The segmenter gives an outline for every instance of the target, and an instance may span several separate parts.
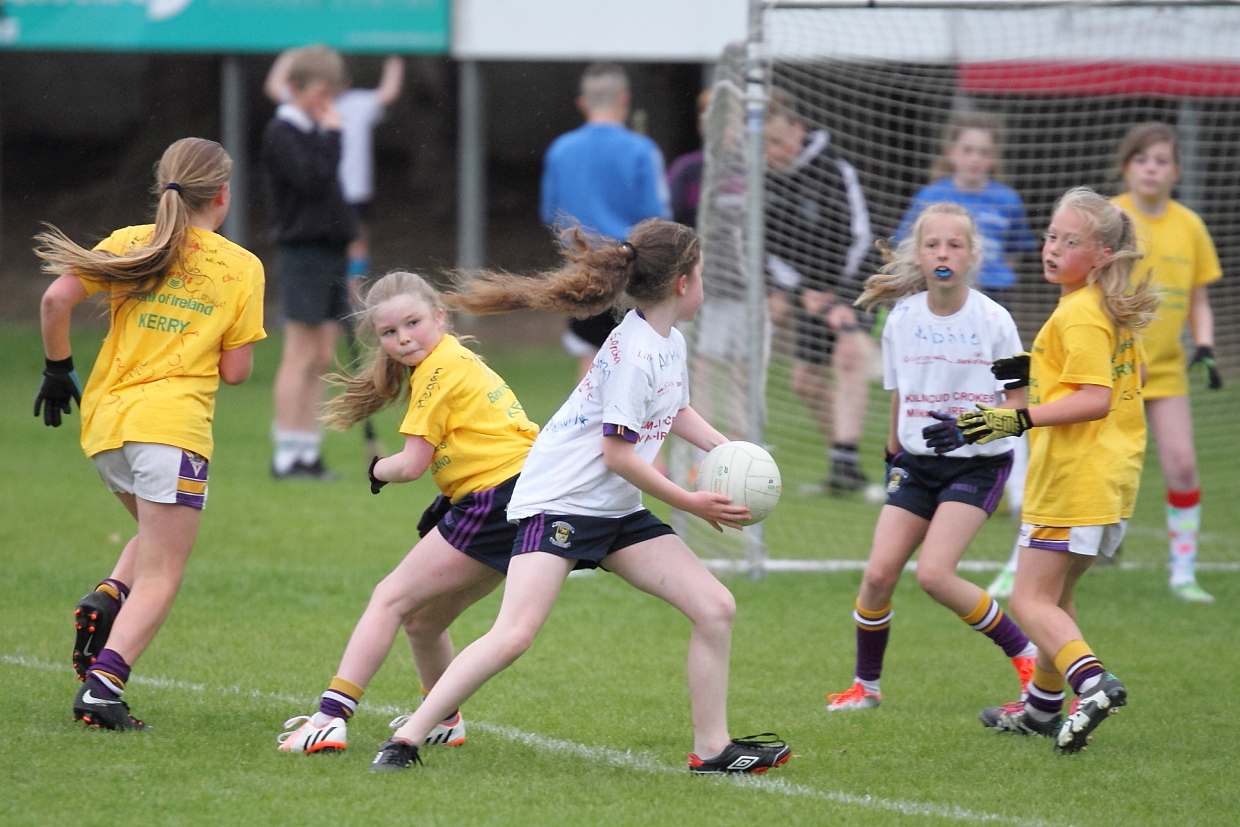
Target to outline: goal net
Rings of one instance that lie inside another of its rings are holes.
[[[1196,372],[1191,383],[1196,440],[1209,507],[1240,496],[1235,474],[1211,471],[1210,457],[1240,456],[1240,280],[1240,5],[1213,3],[968,3],[871,0],[867,2],[763,2],[753,8],[750,43],[730,47],[717,65],[705,134],[706,159],[699,221],[707,298],[697,320],[687,327],[694,406],[729,437],[764,442],[781,467],[784,491],[779,507],[758,531],[715,533],[699,520],[680,520],[692,547],[721,567],[761,570],[830,568],[833,558],[866,559],[880,490],[830,493],[831,444],[847,434],[858,394],[846,392],[846,369],[820,346],[797,339],[806,309],[787,288],[816,267],[847,283],[840,294],[851,299],[879,263],[870,239],[892,239],[919,189],[945,175],[944,138],[949,125],[982,112],[996,150],[993,178],[1018,193],[1031,228],[1005,251],[1015,282],[991,293],[1012,311],[1026,346],[1055,305],[1058,291],[1041,278],[1040,238],[1057,197],[1080,184],[1110,196],[1123,186],[1114,172],[1117,149],[1128,128],[1145,121],[1166,122],[1178,135],[1181,175],[1174,197],[1203,216],[1217,247],[1225,277],[1209,288],[1223,391],[1207,391]],[[847,342],[863,352],[865,417],[859,440],[861,466],[871,485],[883,482],[882,448],[890,419],[890,393],[882,389],[878,346],[881,318],[861,316],[862,331]],[[829,160],[805,171],[824,191],[820,200],[780,191],[782,171],[762,122],[787,109],[804,127],[804,147],[818,141]],[[676,481],[691,486],[700,451],[675,440],[671,466]],[[865,227],[847,196],[850,169],[864,198]],[[1160,507],[1148,510],[1151,532],[1162,531]],[[1141,500],[1161,502],[1161,486],[1147,485]],[[858,235],[866,235],[864,261],[852,260]],[[773,300],[775,315],[754,305]],[[1146,465],[1158,463],[1152,443]]]

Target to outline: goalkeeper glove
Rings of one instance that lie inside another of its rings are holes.
[[[991,371],[997,380],[1011,380],[1004,385],[1005,389],[1010,390],[1026,387],[1029,382],[1029,375],[1031,354],[1027,352],[1022,352],[1011,357],[998,359],[993,362]]]
[[[376,477],[373,472],[376,465],[380,458],[376,456],[373,458],[368,470],[368,475],[370,483],[371,494],[378,494],[383,487],[388,484],[388,481],[381,480]]]
[[[1214,352],[1212,346],[1198,346],[1194,355],[1189,364],[1190,369],[1201,364],[1207,372],[1208,387],[1213,390],[1222,388],[1222,378],[1215,361]]]
[[[952,415],[935,411],[930,411],[929,415],[939,421],[923,428],[922,433],[928,447],[934,449],[936,453],[942,454],[963,446],[967,443],[957,423],[957,417]]]
[[[1018,436],[1033,426],[1030,419],[1027,408],[1013,409],[996,408],[978,404],[978,411],[962,413],[955,419],[966,443],[987,443],[1001,438]]]
[[[45,359],[45,369],[43,373],[43,381],[34,401],[33,416],[38,417],[42,413],[45,426],[57,427],[61,425],[61,414],[71,414],[70,400],[76,400],[80,410],[81,396],[80,386],[71,356],[61,360]]]
[[[416,526],[419,538],[425,537],[438,524],[451,508],[452,504],[449,498],[440,494],[424,512],[418,522]]]

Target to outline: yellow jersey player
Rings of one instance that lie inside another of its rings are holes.
[[[1220,389],[1223,380],[1214,362],[1214,323],[1207,287],[1223,275],[1212,238],[1200,216],[1170,197],[1180,173],[1176,135],[1168,125],[1152,122],[1133,127],[1120,145],[1117,162],[1126,191],[1112,200],[1133,218],[1143,258],[1133,271],[1134,282],[1150,277],[1163,298],[1157,317],[1141,335],[1148,361],[1148,380],[1144,390],[1146,416],[1158,449],[1158,458],[1167,485],[1166,512],[1170,551],[1170,588],[1177,597],[1190,602],[1213,602],[1213,597],[1196,583],[1196,561],[1201,512],[1201,490],[1195,454],[1187,375],[1188,366],[1202,365],[1207,371],[1209,388]],[[1190,363],[1180,338],[1187,323],[1195,349]]]

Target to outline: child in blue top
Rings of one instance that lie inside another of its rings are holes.
[[[998,163],[997,137],[1000,127],[1000,120],[991,113],[963,112],[952,116],[945,130],[942,153],[931,168],[932,182],[917,193],[894,235],[897,241],[908,235],[916,218],[928,204],[947,201],[965,207],[972,215],[981,233],[983,242],[983,258],[978,274],[978,286],[1000,302],[1018,282],[1011,257],[1036,250],[1038,245],[1030,227],[1022,200],[1016,191],[992,178]]]

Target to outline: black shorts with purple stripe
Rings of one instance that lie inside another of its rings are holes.
[[[999,455],[986,457],[954,457],[914,455],[903,451],[896,455],[892,469],[887,478],[887,504],[901,508],[927,520],[931,520],[939,504],[946,502],[960,502],[980,508],[990,515],[997,508],[1010,472],[1013,456],[1010,451]]]
[[[514,475],[496,487],[468,494],[453,504],[437,523],[436,527],[447,542],[456,549],[505,575],[517,535],[517,526],[507,520],[506,510],[518,477]]]
[[[512,555],[540,551],[577,561],[576,569],[597,568],[606,556],[623,548],[675,532],[645,508],[633,513],[617,518],[592,517],[574,514],[541,513],[522,519],[519,524],[516,541],[512,549]]]

